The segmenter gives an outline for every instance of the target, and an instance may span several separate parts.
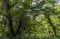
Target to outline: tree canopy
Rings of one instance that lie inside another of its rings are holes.
[[[60,30],[60,5],[57,4],[55,0],[0,0],[0,37],[4,39],[7,38],[5,39],[10,39],[8,38],[13,39],[59,39],[60,37],[59,38]]]

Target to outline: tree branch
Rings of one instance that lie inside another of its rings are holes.
[[[47,19],[47,21],[53,29],[54,33],[55,37],[56,35],[56,28],[53,24],[51,18],[50,20],[50,16],[49,13],[44,13],[44,14]]]
[[[25,20],[24,22],[25,18],[26,12],[24,12],[19,15],[21,15],[20,18],[18,26],[16,33],[18,34],[21,33],[20,29],[25,29]]]
[[[10,14],[6,15],[2,13],[0,13],[0,15],[1,15],[7,18],[9,23],[8,23],[10,30],[10,31],[14,37],[15,32],[14,34],[13,24],[12,19],[12,18]]]
[[[2,3],[3,3],[3,8],[5,6],[6,7],[6,11],[7,11],[7,19],[8,19],[8,22],[10,22],[8,24],[9,26],[11,34],[13,36],[15,35],[14,28],[13,28],[13,21],[12,21],[12,17],[10,13],[11,13],[10,8],[12,7],[9,5],[9,0],[2,0]],[[5,5],[4,5],[5,4]]]

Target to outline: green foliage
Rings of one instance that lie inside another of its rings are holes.
[[[11,0],[3,1],[5,0],[0,0],[0,38],[2,39],[6,39],[4,38],[9,39],[9,38],[12,39],[59,39],[60,37],[59,38],[60,30],[60,5],[55,5],[54,2],[55,4],[55,0]],[[6,4],[2,4],[5,2],[6,2]]]

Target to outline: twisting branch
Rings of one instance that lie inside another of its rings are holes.
[[[25,23],[25,18],[26,12],[24,10],[24,12],[20,14],[20,17],[18,27],[16,32],[18,36],[18,34],[22,32],[21,31],[20,29],[25,29],[25,25],[24,21]]]
[[[12,16],[9,14],[8,15],[8,19],[9,23],[8,23],[10,30],[10,31],[12,34],[13,37],[15,34],[13,26]]]
[[[47,21],[53,29],[55,35],[56,37],[56,28],[53,24],[51,19],[50,18],[50,14],[48,13],[44,13],[44,14],[47,19]]]

